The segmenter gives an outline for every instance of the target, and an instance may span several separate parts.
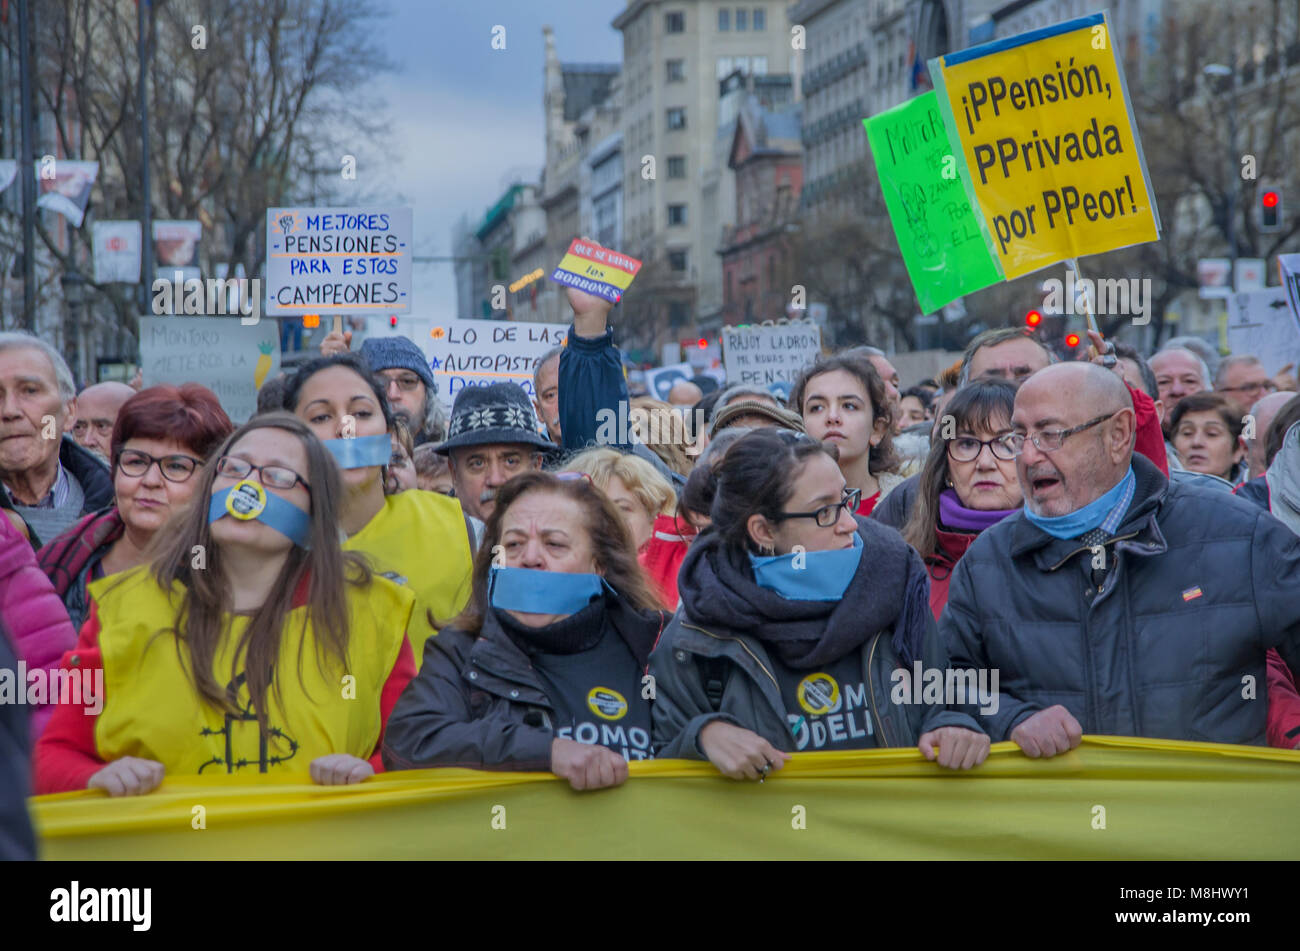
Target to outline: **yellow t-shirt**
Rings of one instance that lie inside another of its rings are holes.
[[[88,590],[97,605],[104,672],[104,705],[95,722],[97,754],[107,763],[128,755],[162,762],[169,775],[222,774],[240,772],[305,772],[314,758],[342,752],[364,759],[372,755],[381,731],[381,692],[400,654],[414,602],[413,594],[378,577],[367,587],[347,586],[349,644],[347,667],[326,656],[318,663],[312,627],[304,625],[306,606],[288,612],[279,651],[275,680],[281,694],[268,690],[268,737],[264,746],[244,681],[243,663],[235,670],[234,651],[250,618],[233,614],[214,658],[213,677],[235,691],[241,715],[225,713],[200,699],[190,679],[188,652],[170,632],[184,589],[179,583],[167,593],[145,566],[91,583]]]
[[[448,621],[459,613],[468,601],[471,583],[472,561],[466,526],[460,503],[455,499],[433,492],[409,490],[386,498],[384,507],[363,528],[344,543],[343,549],[365,554],[378,574],[410,589],[416,598],[414,614],[408,631],[418,670],[422,663],[425,640],[437,633],[436,624]]]

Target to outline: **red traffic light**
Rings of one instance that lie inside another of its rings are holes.
[[[390,325],[390,328],[396,329],[398,324],[398,319],[397,315],[390,315],[389,321]]]
[[[1065,341],[1066,345],[1071,348],[1077,347],[1080,342],[1080,338],[1078,334],[1072,333],[1066,336]]]
[[[1027,313],[1025,321],[1027,326],[1031,328],[1031,329],[1036,328],[1041,324],[1042,316],[1037,310],[1032,310]]]
[[[1279,197],[1277,191],[1267,191],[1262,196],[1261,200],[1263,207],[1271,209],[1276,207],[1279,201]]]
[[[703,350],[708,348],[708,342],[706,338],[700,338],[697,345],[699,349]]]

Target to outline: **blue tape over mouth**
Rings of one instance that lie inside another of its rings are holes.
[[[369,436],[331,439],[323,441],[325,448],[330,451],[341,468],[352,469],[385,465],[391,460],[393,450],[390,436],[385,433]]]
[[[271,492],[265,492],[265,506],[260,512],[249,518],[260,521],[272,528],[300,547],[309,550],[310,524],[310,514]],[[227,508],[228,497],[239,485],[217,491],[211,498],[207,520],[211,523],[230,514]]]

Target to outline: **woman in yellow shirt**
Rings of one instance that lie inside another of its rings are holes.
[[[469,598],[472,562],[470,531],[458,501],[440,494],[415,490],[385,496],[385,467],[392,454],[393,415],[382,387],[361,357],[351,353],[343,353],[306,362],[288,382],[283,403],[320,438],[342,467],[343,496],[338,523],[346,537],[343,549],[365,554],[377,573],[410,589],[416,598],[415,616],[409,632],[418,668],[422,659],[424,643],[446,621],[459,614]]]

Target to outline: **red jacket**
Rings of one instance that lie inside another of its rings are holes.
[[[48,675],[59,667],[60,659],[76,643],[76,634],[61,599],[37,564],[36,555],[27,539],[4,517],[0,516],[0,615],[18,657],[30,671],[40,670],[48,685]],[[29,722],[33,743],[39,738],[54,710],[57,698],[50,698],[46,689],[47,702],[29,709]],[[18,690],[27,691],[25,679],[15,685]]]
[[[697,533],[692,526],[670,515],[660,515],[655,520],[652,536],[638,555],[638,559],[659,592],[663,606],[669,612],[675,611],[679,602],[677,583],[678,573],[691,542]]]
[[[99,757],[95,739],[95,728],[98,714],[88,709],[94,702],[105,703],[107,699],[86,697],[84,704],[60,704],[36,747],[34,778],[36,795],[85,789],[91,777],[107,764]],[[402,692],[415,675],[413,652],[408,639],[403,646],[381,692],[381,731],[369,761],[376,773],[384,771],[381,753],[384,731],[390,714]],[[89,614],[74,649],[64,657],[62,666],[66,669],[94,670],[102,669],[103,663],[98,641],[100,625],[96,606],[92,599]],[[308,588],[305,576],[295,592],[295,607],[303,602]]]
[[[936,527],[937,552],[925,560],[930,579],[930,607],[937,622],[947,603],[950,578],[957,563],[977,537],[979,533],[951,532],[945,531]]]
[[[1168,463],[1163,432],[1155,411],[1154,402],[1148,394],[1129,385],[1128,389],[1135,409],[1135,420],[1136,436],[1134,449],[1156,465],[1167,479],[1169,475]]]
[[[1300,749],[1300,695],[1294,675],[1275,649],[1270,649],[1267,653],[1268,708],[1267,735],[1269,746],[1288,749]]]

